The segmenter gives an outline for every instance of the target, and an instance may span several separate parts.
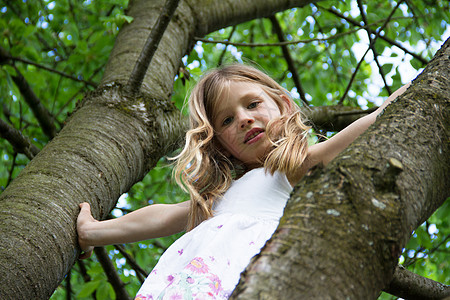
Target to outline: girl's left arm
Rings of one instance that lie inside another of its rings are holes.
[[[410,83],[407,83],[392,94],[388,98],[377,110],[357,120],[335,135],[331,138],[323,142],[310,146],[307,158],[309,162],[309,168],[317,164],[321,164],[326,165],[368,128],[371,124],[375,122],[377,116],[391,101],[400,95],[409,87]]]

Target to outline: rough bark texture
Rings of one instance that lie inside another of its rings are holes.
[[[450,170],[449,140],[450,136],[450,93],[449,89],[450,67],[450,42],[449,39],[408,90],[385,110],[374,125],[325,168],[316,170],[302,180],[295,188],[276,233],[243,274],[232,299],[376,299],[383,288],[387,287],[392,279],[397,260],[412,231],[428,218],[437,207],[449,196],[450,186],[449,178]]]
[[[384,291],[393,295],[410,300],[431,300],[450,299],[450,286],[446,285],[418,275],[408,270],[402,266],[397,266],[395,270],[393,278],[388,287],[384,289]]]
[[[303,5],[312,1],[294,0],[274,1],[270,0],[252,1],[230,0],[226,1],[194,0],[181,2],[154,56],[141,90],[142,94],[132,98],[122,92],[122,87],[126,82],[143,45],[165,1],[131,0],[128,14],[134,18],[133,22],[122,29],[117,39],[100,86],[94,93],[87,95],[81,106],[72,116],[62,131],[37,155],[0,196],[0,276],[1,280],[0,299],[13,299],[18,297],[26,299],[44,299],[50,296],[74,263],[78,255],[75,221],[78,213],[78,202],[90,201],[94,217],[103,219],[114,206],[118,197],[143,177],[162,155],[166,154],[182,136],[179,113],[170,102],[174,78],[182,58],[191,48],[194,36],[201,36],[213,30],[271,14],[291,7]]]
[[[90,201],[95,217],[101,219],[105,217],[114,206],[118,197],[144,176],[146,172],[167,150],[166,145],[174,144],[172,137],[179,137],[177,118],[173,108],[163,103],[152,102],[153,107],[145,107],[144,101],[136,100],[127,104],[121,94],[119,86],[90,95],[84,106],[78,110],[64,128],[28,165],[1,195],[0,206],[2,240],[0,244],[0,270],[3,285],[0,291],[1,299],[12,299],[15,294],[30,298],[43,299],[50,296],[53,291],[70,268],[77,256],[75,222],[79,202]],[[136,108],[141,108],[143,115],[138,118]],[[152,113],[146,114],[143,108]]]

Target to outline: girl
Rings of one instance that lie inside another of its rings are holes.
[[[187,132],[185,147],[177,158],[177,164],[174,171],[176,180],[190,195],[190,201],[172,205],[154,204],[125,215],[116,219],[99,222],[92,217],[88,203],[82,203],[77,225],[80,246],[84,253],[81,258],[89,257],[94,246],[131,242],[170,235],[187,229],[187,233],[178,240],[164,253],[138,293],[137,299],[227,299],[238,282],[240,274],[275,231],[292,188],[310,168],[318,164],[326,165],[330,161],[373,123],[379,112],[394,98],[404,91],[407,85],[397,91],[376,111],[358,120],[327,141],[308,147],[307,134],[309,127],[304,124],[301,113],[286,91],[266,74],[252,67],[236,64],[212,71],[203,77],[192,91],[189,101],[191,129]]]

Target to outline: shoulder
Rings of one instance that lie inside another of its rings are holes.
[[[307,174],[310,169],[318,165],[324,165],[324,157],[323,153],[326,152],[326,145],[323,143],[319,143],[309,146],[306,157],[302,164],[294,174],[287,174],[287,178],[290,184],[294,186]]]

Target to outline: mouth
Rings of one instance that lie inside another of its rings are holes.
[[[260,138],[262,133],[264,133],[264,130],[260,128],[253,128],[255,129],[251,129],[245,136],[244,140],[244,144],[250,144],[256,142]]]

